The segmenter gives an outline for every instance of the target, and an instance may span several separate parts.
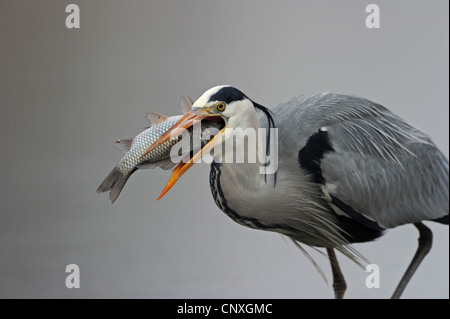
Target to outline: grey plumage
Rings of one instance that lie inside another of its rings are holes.
[[[246,143],[248,148],[244,155],[261,150],[261,144],[248,136],[237,138],[233,147],[214,154],[210,175],[210,187],[217,206],[237,223],[248,227],[281,233],[291,238],[299,247],[300,243],[314,247],[325,247],[331,263],[336,298],[343,298],[346,285],[335,254],[334,248],[360,265],[368,261],[349,244],[370,241],[383,235],[386,229],[412,223],[419,230],[420,236],[417,252],[392,297],[399,297],[417,268],[430,249],[432,241],[431,231],[420,222],[428,220],[449,224],[449,162],[428,135],[413,127],[381,105],[359,97],[329,93],[302,95],[269,109],[251,100],[242,92],[232,86],[218,86],[208,90],[192,104],[192,109],[171,130],[191,127],[197,119],[210,123],[221,123],[220,130],[210,142],[202,145],[202,152],[194,152],[187,163],[178,165],[159,198],[163,196],[196,161],[214,147],[222,147],[225,140],[234,138],[228,129],[248,130],[269,136],[269,132],[259,133],[260,128],[277,127],[278,170],[272,176],[265,174],[267,166],[261,162],[229,163],[224,159]],[[149,148],[148,152],[168,141],[168,134]],[[317,268],[316,263],[307,255]]]
[[[321,128],[326,129],[334,151],[326,153],[321,160],[320,166],[329,194],[334,195],[368,218],[375,221],[383,228],[390,228],[408,223],[435,219],[448,215],[449,199],[448,195],[449,161],[435,145],[429,136],[413,127],[385,108],[366,99],[345,95],[327,93],[300,96],[274,108],[275,119],[279,124],[279,146],[284,152],[283,141],[287,146],[291,143],[289,136],[296,136],[299,140],[297,151],[305,145],[308,137]]]
[[[416,129],[382,106],[363,98],[346,95],[325,93],[298,96],[271,109],[278,131],[278,181],[276,187],[253,180],[250,176],[254,173],[250,164],[217,164],[211,171],[211,186],[217,205],[232,218],[245,226],[282,233],[301,243],[314,246],[335,248],[359,264],[368,261],[351,247],[350,242],[366,241],[383,235],[382,229],[392,228],[403,224],[448,217],[448,160],[426,134]],[[306,145],[311,136],[322,130],[327,133],[332,151],[324,153],[318,164],[324,183],[319,185],[307,170],[299,166],[299,153]],[[372,221],[381,231],[373,231],[338,207],[331,198],[338,199],[368,221]],[[259,114],[261,127],[268,127],[265,114]],[[370,233],[367,237],[361,236],[361,232]]]

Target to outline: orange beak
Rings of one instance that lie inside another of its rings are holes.
[[[175,137],[179,136],[184,130],[192,126],[198,121],[210,116],[218,116],[215,114],[210,114],[206,109],[196,109],[189,112],[185,115],[168,131],[150,146],[142,156],[143,157],[160,145]],[[211,139],[204,147],[185,163],[182,161],[173,169],[171,177],[157,200],[161,199],[172,187],[184,173],[196,163],[200,159],[207,154],[217,145],[221,143],[222,136],[226,128],[223,128],[220,132]]]

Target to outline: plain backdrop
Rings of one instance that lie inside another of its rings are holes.
[[[209,166],[201,165],[192,168],[161,201],[155,201],[171,174],[160,169],[141,171],[132,176],[116,204],[110,204],[106,195],[97,195],[96,188],[122,156],[113,146],[115,139],[132,137],[147,125],[143,113],[151,111],[172,115],[180,114],[179,99],[184,94],[196,99],[208,88],[221,84],[232,84],[262,105],[270,107],[299,94],[325,91],[360,95],[382,104],[431,136],[447,157],[449,148],[449,7],[448,1],[377,0],[381,13],[381,29],[368,29],[365,25],[367,2],[359,0],[245,1],[176,0],[156,1],[22,1],[1,0],[0,5],[0,257],[0,297],[65,298],[333,298],[332,287],[324,282],[310,263],[294,245],[278,234],[249,229],[236,224],[215,206],[209,188]],[[418,233],[412,225],[405,225],[392,230],[376,242],[354,245],[360,252],[380,267],[380,289],[369,289],[365,287],[366,272],[338,254],[348,285],[346,298],[389,298],[416,250]],[[449,227],[428,222],[434,233],[434,246],[403,294],[405,298],[449,298]],[[80,29],[67,29],[65,7],[70,3],[79,4],[81,14]],[[80,288],[69,290],[65,285],[67,264],[77,264],[80,268]],[[311,253],[331,280],[327,259],[310,249]]]

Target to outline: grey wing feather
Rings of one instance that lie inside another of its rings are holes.
[[[327,131],[333,151],[325,153],[320,163],[321,173],[326,183],[325,191],[342,201],[356,211],[384,228],[390,228],[407,223],[436,219],[449,214],[449,162],[427,135],[414,128],[382,106],[365,99],[346,95],[323,93],[298,97],[274,108],[275,120],[279,129],[279,147],[281,152],[292,152],[292,136],[295,135],[299,141],[300,149],[305,145],[309,137],[322,128]]]
[[[403,224],[438,218],[448,215],[449,199],[448,191],[449,177],[449,165],[448,160],[437,148],[429,137],[386,110],[383,110],[374,116],[350,117],[348,119],[326,127],[334,152],[326,153],[321,162],[322,175],[326,182],[329,193],[384,228],[391,228]]]
[[[345,128],[349,123],[342,123],[329,128],[330,139],[335,151],[326,154],[321,162],[322,175],[326,182],[329,192],[366,217],[377,222],[381,227],[390,228],[403,224],[438,218],[448,214],[448,161],[438,149],[428,139],[422,143],[403,140],[406,150],[390,150],[391,144],[385,144],[382,138],[372,139],[368,136],[351,135]],[[363,141],[362,145],[355,146],[359,141]],[[365,126],[360,122],[361,127]]]

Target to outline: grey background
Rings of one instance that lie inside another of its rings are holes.
[[[142,171],[133,176],[114,206],[94,191],[122,155],[111,145],[116,139],[134,136],[147,124],[143,112],[156,111],[170,115],[179,114],[179,97],[186,94],[196,98],[207,89],[217,84],[233,84],[262,105],[271,106],[302,93],[329,91],[363,96],[381,103],[430,135],[447,156],[449,146],[448,43],[448,1],[374,1],[381,7],[381,30],[370,30],[365,27],[367,1],[200,1],[75,1],[81,9],[81,29],[68,31],[65,26],[67,1],[2,1],[0,5],[0,164],[0,297],[46,297],[77,298],[81,297],[280,298],[331,298],[333,294],[301,252],[278,234],[248,229],[233,222],[215,206],[208,185],[209,166],[201,165],[192,168],[160,202],[156,199],[170,175],[162,170]],[[368,290],[364,284],[367,273],[339,255],[348,283],[347,298],[386,298],[390,296],[416,249],[417,231],[410,225],[395,228],[377,242],[355,245],[370,261],[379,265],[381,272],[381,288]],[[405,298],[449,298],[449,233],[447,225],[428,223],[435,233],[433,249],[405,291]],[[65,266],[72,263],[79,264],[81,271],[81,288],[69,290],[65,287]],[[313,251],[315,257],[330,278],[328,261]]]

